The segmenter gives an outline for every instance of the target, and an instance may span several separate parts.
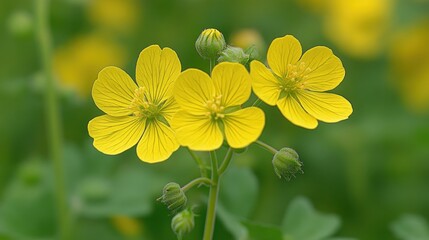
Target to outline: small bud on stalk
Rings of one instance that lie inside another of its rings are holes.
[[[187,202],[187,198],[184,192],[181,188],[179,184],[173,182],[167,183],[163,189],[163,194],[159,199],[162,203],[166,205],[169,210],[174,213],[175,213],[185,208]]]
[[[223,34],[216,29],[210,28],[211,29],[206,29],[201,33],[196,41],[195,46],[197,51],[202,58],[207,59],[215,59],[219,56],[220,52],[226,48],[226,43]]]
[[[192,211],[191,209],[186,209],[181,212],[175,215],[172,220],[171,223],[171,227],[173,231],[177,236],[180,239],[186,234],[191,232],[193,229],[195,225],[195,220],[194,222],[195,215]]]
[[[232,62],[239,63],[245,65],[249,60],[249,55],[244,52],[242,48],[229,46],[224,50],[222,51],[219,58],[218,57],[218,62]]]
[[[275,154],[273,158],[272,162],[276,175],[280,178],[284,178],[288,180],[289,180],[293,177],[295,177],[295,173],[302,172],[301,166],[302,168],[302,163],[303,162],[299,161],[299,157],[296,151],[290,148],[283,148]]]

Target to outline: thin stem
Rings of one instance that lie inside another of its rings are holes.
[[[273,154],[276,154],[278,151],[274,148],[267,144],[259,140],[255,141],[254,143],[258,145],[269,152]]]
[[[187,148],[187,149],[191,156],[194,160],[198,166],[200,170],[200,173],[202,177],[207,177],[208,175],[207,173],[205,164],[203,162],[191,149]]]
[[[223,174],[229,165],[229,164],[231,161],[233,153],[234,152],[232,148],[229,148],[225,157],[221,165],[218,170],[218,174],[221,175]]]
[[[63,240],[67,240],[71,239],[71,215],[68,207],[66,193],[64,169],[63,164],[62,133],[59,113],[58,108],[57,96],[55,84],[52,72],[52,47],[48,21],[49,8],[49,0],[35,0],[37,38],[40,48],[41,61],[43,66],[43,72],[46,79],[45,86],[45,102],[47,125],[48,133],[47,133],[50,150],[50,156],[53,167],[55,182],[54,180],[56,206],[57,210],[57,216],[59,224],[59,239]]]
[[[216,207],[219,189],[219,177],[217,169],[218,169],[218,165],[216,153],[213,151],[210,152],[212,167],[212,176],[211,178],[212,184],[210,188],[209,194],[209,198],[208,202],[206,219],[203,240],[212,240],[215,222],[216,214]]]
[[[216,59],[210,59],[210,76],[211,74],[211,73],[214,67]]]
[[[258,98],[257,98],[252,105],[252,106],[256,106],[260,104],[259,103],[262,101]]]
[[[183,185],[182,189],[185,193],[187,191],[196,185],[202,184],[206,184],[206,185],[210,186],[212,185],[212,181],[208,178],[204,177],[200,177],[193,180],[184,186]]]

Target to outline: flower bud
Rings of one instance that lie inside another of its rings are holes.
[[[219,58],[218,57],[218,62],[231,62],[240,63],[244,65],[249,61],[249,55],[244,52],[243,49],[236,47],[229,46],[224,50],[222,51]]]
[[[162,203],[166,205],[168,209],[174,213],[175,213],[185,208],[187,202],[187,198],[184,192],[181,188],[179,184],[173,182],[167,183],[163,189],[163,194],[159,199]]]
[[[273,158],[272,162],[276,175],[280,178],[284,178],[288,180],[289,180],[293,177],[294,177],[297,172],[302,172],[301,168],[303,163],[299,161],[299,157],[296,151],[290,148],[283,148],[275,154]]]
[[[210,28],[211,29],[206,29],[201,33],[196,41],[195,46],[197,51],[202,58],[207,59],[216,59],[220,53],[220,52],[226,48],[226,43],[223,34],[216,29]]]
[[[185,209],[179,213],[174,216],[171,223],[171,227],[173,231],[178,237],[180,239],[182,238],[184,234],[190,233],[193,229],[195,225],[195,220],[194,222],[195,215],[192,211],[191,209]]]

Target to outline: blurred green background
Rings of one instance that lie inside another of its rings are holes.
[[[276,239],[274,232],[281,228],[286,239],[305,240],[328,239],[331,235],[359,239],[429,239],[429,79],[429,0],[282,0],[266,1],[244,0],[235,1],[219,0],[52,0],[50,4],[50,24],[53,42],[53,69],[58,86],[60,111],[64,143],[64,165],[67,195],[75,239],[176,239],[170,228],[171,215],[157,200],[165,183],[172,181],[184,184],[198,176],[198,169],[186,151],[182,149],[175,153],[170,160],[151,166],[138,160],[134,148],[117,156],[106,156],[96,151],[87,132],[87,121],[101,114],[91,99],[91,86],[101,68],[111,65],[119,66],[133,76],[139,51],[151,44],[172,48],[178,53],[183,69],[194,67],[208,71],[208,62],[199,58],[193,43],[203,29],[211,27],[219,29],[231,45],[243,46],[254,43],[263,54],[274,38],[292,34],[300,40],[304,51],[316,45],[327,45],[342,60],[346,70],[345,80],[334,92],[346,97],[353,104],[354,112],[348,120],[335,124],[320,124],[316,130],[306,130],[295,126],[283,118],[276,108],[262,105],[267,114],[267,123],[261,139],[279,149],[286,146],[295,148],[304,164],[304,173],[289,182],[279,180],[274,174],[271,163],[272,156],[256,146],[237,156],[223,182],[215,239]],[[0,122],[0,239],[56,239],[58,224],[54,198],[54,180],[49,153],[44,97],[45,92],[39,47],[36,37],[34,1],[15,0],[0,2],[0,103],[2,111]],[[207,189],[203,187],[189,191],[190,204],[198,206],[195,230],[184,239],[199,239],[203,230]],[[325,233],[311,237],[300,236],[290,225],[308,224],[303,231],[310,232],[325,224]],[[301,214],[294,216],[292,207],[310,210],[314,225],[309,224]]]

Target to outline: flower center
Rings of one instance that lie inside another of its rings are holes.
[[[307,76],[311,71],[311,69],[303,62],[298,63],[300,64],[289,64],[288,63],[286,76],[284,76],[280,79],[279,90],[283,92],[288,93],[292,92],[298,89],[304,89],[305,85],[305,84],[304,80],[308,77]]]
[[[148,100],[145,93],[145,89],[144,87],[140,87],[134,91],[134,97],[129,106],[129,109],[131,109],[133,113],[133,115],[142,118],[152,119],[157,118],[160,114],[160,108],[159,104],[155,104]]]
[[[224,112],[225,107],[221,105],[221,101],[222,95],[217,95],[219,96],[214,96],[213,99],[209,100],[205,103],[205,106],[207,110],[206,115],[207,116],[214,120],[216,120],[224,118],[225,115]]]

